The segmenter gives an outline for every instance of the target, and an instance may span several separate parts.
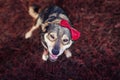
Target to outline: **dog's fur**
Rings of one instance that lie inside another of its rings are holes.
[[[34,10],[37,8],[34,6],[30,6],[29,9],[29,14],[36,20],[36,24],[34,25],[33,26],[25,35],[25,37],[26,39],[31,37],[32,36],[32,32],[40,27],[42,32],[41,33],[41,41],[44,47],[45,47],[42,57],[43,60],[46,61],[48,60],[48,58],[52,61],[56,61],[59,56],[64,53],[65,53],[66,57],[68,58],[72,56],[72,55],[69,49],[68,49],[72,44],[73,42],[71,38],[71,34],[69,30],[70,29],[68,29],[64,27],[60,26],[60,22],[62,19],[67,20],[70,24],[70,21],[68,17],[67,17],[65,13],[60,7],[56,6],[51,6],[41,11],[39,8],[38,12]]]

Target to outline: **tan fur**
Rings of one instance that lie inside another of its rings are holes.
[[[26,40],[27,39],[31,37],[34,30],[38,29],[42,23],[42,19],[39,18],[37,21],[37,22],[25,35]]]
[[[72,55],[71,51],[67,49],[67,50],[64,51],[65,54],[67,58],[73,57],[72,56]]]
[[[36,13],[31,5],[29,8],[29,15],[33,17],[34,19],[38,19],[37,18],[39,15],[37,12]]]
[[[43,56],[42,54],[42,59],[45,61],[47,61],[48,57],[48,51],[44,49]]]
[[[60,14],[59,17],[68,21],[70,20],[67,18],[68,17],[63,14]]]

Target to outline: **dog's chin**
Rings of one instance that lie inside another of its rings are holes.
[[[58,56],[51,54],[49,55],[49,59],[51,62],[55,62],[57,60]]]

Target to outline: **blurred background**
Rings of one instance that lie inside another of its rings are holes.
[[[120,80],[120,1],[118,0],[0,0],[0,80]],[[70,50],[72,51],[73,55],[70,59],[68,59],[63,55],[55,62],[54,63],[49,61],[45,62],[41,59],[42,54],[43,50],[43,46],[41,45],[39,30],[36,30],[31,38],[27,40],[24,38],[24,34],[31,28],[34,23],[34,21],[30,15],[28,13],[28,7],[33,4],[37,5],[41,8],[43,8],[50,5],[57,5],[61,7],[65,10],[73,24],[73,25],[77,30],[81,32],[81,36],[80,39],[75,42],[72,46]]]

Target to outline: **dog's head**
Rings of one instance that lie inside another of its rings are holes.
[[[52,23],[53,24],[48,24],[47,32],[44,34],[44,39],[48,49],[49,53],[49,59],[53,61],[55,61],[58,57],[59,56],[67,49],[71,46],[73,42],[71,38],[71,35],[69,29],[62,27],[60,25]]]
[[[46,44],[49,54],[49,59],[53,61],[57,60],[58,57],[62,54],[64,54],[62,53],[72,45],[73,41],[74,40],[78,39],[80,37],[80,33],[76,30],[70,26],[70,24],[65,20],[63,20],[59,23],[61,24],[52,23],[48,23],[46,29],[43,29],[47,31],[46,32],[44,35],[44,41]]]

